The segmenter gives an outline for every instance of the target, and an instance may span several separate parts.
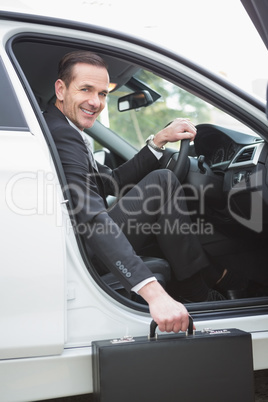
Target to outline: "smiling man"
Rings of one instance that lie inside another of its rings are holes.
[[[57,99],[55,104],[62,113],[69,118],[75,126],[81,130],[92,127],[95,121],[105,106],[106,102],[106,97],[108,93],[109,83],[109,78],[107,70],[103,65],[103,69],[98,66],[91,65],[90,70],[87,63],[79,63],[74,66],[73,65],[71,81],[68,77],[68,75],[65,71],[61,73],[61,66],[59,69],[59,78],[55,84],[55,90]]]
[[[191,223],[179,181],[171,171],[159,167],[166,142],[175,142],[185,138],[193,140],[196,134],[196,129],[189,119],[176,119],[168,126],[149,139],[146,145],[130,160],[113,170],[96,162],[85,141],[84,129],[92,127],[105,105],[109,84],[108,70],[104,62],[98,55],[85,51],[68,53],[60,62],[58,78],[55,84],[56,104],[50,106],[44,115],[57,147],[69,187],[78,224],[75,229],[81,234],[89,257],[93,260],[100,274],[111,271],[116,275],[127,290],[140,294],[148,303],[152,317],[157,323],[161,331],[185,331],[188,326],[188,313],[184,305],[170,297],[157,281],[139,256],[146,245],[155,244],[160,249],[170,265],[175,277],[180,284],[180,296],[191,301],[223,300],[223,296],[211,288],[221,285],[228,288],[230,284],[226,269],[221,268],[215,270],[209,263],[196,236],[190,233],[184,234],[175,233],[166,229],[173,226],[176,221],[181,225],[190,227]],[[108,211],[106,200],[107,196],[128,187],[132,189]],[[146,227],[146,231],[140,231],[140,227]],[[132,223],[132,231],[129,225],[130,218]],[[157,224],[158,230],[156,234],[155,228]]]

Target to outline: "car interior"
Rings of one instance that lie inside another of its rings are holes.
[[[92,129],[85,131],[93,139],[97,159],[114,168],[130,158],[140,149],[148,135],[162,128],[157,120],[154,127],[151,117],[158,114],[150,112],[154,108],[163,114],[162,122],[166,124],[178,114],[188,112],[195,120],[197,135],[193,143],[183,141],[179,148],[168,146],[161,161],[162,167],[173,170],[183,185],[194,228],[208,256],[213,262],[222,264],[247,279],[247,288],[244,294],[231,296],[230,299],[211,303],[198,303],[191,307],[193,311],[227,310],[233,307],[249,309],[253,306],[261,306],[267,302],[268,292],[267,254],[268,188],[267,176],[268,162],[268,145],[258,134],[230,118],[231,124],[226,125],[220,112],[215,113],[207,103],[205,108],[198,100],[198,90],[165,77],[145,63],[137,63],[134,58],[96,44],[85,43],[74,40],[35,34],[16,35],[8,44],[8,52],[36,111],[37,116],[42,125],[53,156],[61,184],[65,184],[64,174],[52,139],[45,124],[42,114],[48,104],[54,101],[54,83],[57,78],[57,68],[59,60],[65,54],[76,49],[86,49],[98,52],[108,64],[111,83],[111,90],[108,101],[109,110],[110,128],[104,118],[97,121]],[[147,307],[137,295],[126,293],[121,285],[111,273],[99,278],[92,262],[88,260],[81,240],[77,234],[78,246],[89,271],[99,285],[120,302],[142,311],[147,311]],[[152,250],[148,249],[142,257],[164,287],[175,297],[174,285],[168,264],[157,249]],[[126,124],[126,134],[121,136],[120,129]],[[159,80],[159,86],[149,83],[152,79]],[[137,129],[146,126],[147,132]],[[190,104],[194,98],[197,105]]]

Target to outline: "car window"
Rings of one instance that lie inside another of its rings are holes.
[[[12,85],[6,70],[3,64],[2,59],[0,59],[0,128],[6,130],[14,130],[18,131],[23,130],[27,130],[27,124],[24,118],[23,114]]]
[[[245,126],[230,116],[194,95],[166,80],[148,71],[141,69],[135,74],[135,78],[141,81],[161,95],[161,97],[151,105],[134,110],[119,112],[117,104],[119,98],[132,92],[127,86],[123,86],[118,90],[109,94],[106,112],[100,118],[102,123],[110,128],[138,149],[144,146],[144,141],[149,135],[157,132],[161,129],[168,123],[178,117],[187,117],[195,124],[208,123],[221,125],[245,132],[249,131]],[[169,146],[178,147],[180,144],[169,144]]]

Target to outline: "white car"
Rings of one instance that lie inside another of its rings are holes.
[[[74,232],[63,170],[56,149],[42,113],[48,104],[53,101],[58,62],[62,55],[73,49],[87,49],[101,54],[108,64],[113,87],[109,96],[108,107],[101,118],[87,133],[92,139],[98,159],[113,167],[132,157],[150,134],[157,131],[175,117],[187,115],[199,127],[195,142],[189,145],[186,155],[177,148],[167,148],[162,166],[174,169],[182,158],[187,169],[178,173],[186,190],[195,230],[208,254],[216,261],[221,261],[249,279],[245,294],[231,296],[223,301],[187,304],[187,308],[193,317],[198,331],[204,328],[237,328],[252,333],[254,370],[268,369],[268,282],[267,259],[268,209],[268,128],[265,104],[226,81],[181,57],[145,41],[103,28],[59,19],[0,11],[0,185],[1,193],[0,327],[0,402],[33,401],[92,392],[91,342],[95,340],[120,338],[126,335],[134,336],[147,334],[151,319],[147,305],[133,295],[128,295],[112,276],[100,277],[88,259],[78,234]],[[167,290],[172,291],[172,284],[162,281]],[[155,264],[149,254],[148,263]],[[139,105],[134,102],[143,99]]]

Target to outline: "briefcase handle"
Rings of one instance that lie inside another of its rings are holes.
[[[152,339],[156,337],[156,333],[155,332],[158,325],[154,320],[152,320],[150,326],[150,330],[149,339]],[[193,319],[189,314],[189,322],[188,329],[187,331],[188,335],[193,335]]]

